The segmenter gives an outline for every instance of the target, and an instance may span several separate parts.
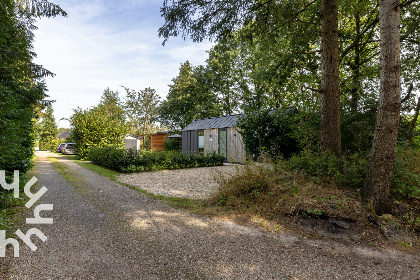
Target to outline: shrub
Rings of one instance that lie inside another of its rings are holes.
[[[355,153],[351,155],[343,155],[340,159],[331,153],[319,153],[309,150],[304,150],[303,152],[290,158],[290,160],[286,162],[286,167],[293,170],[299,170],[311,175],[320,177],[324,179],[331,180],[337,184],[339,184],[350,187],[362,187],[365,177],[367,165],[367,153]]]
[[[332,153],[317,153],[309,150],[305,150],[298,155],[294,155],[290,160],[286,162],[286,166],[290,169],[295,170],[299,170],[311,175],[320,177],[324,179],[331,180],[337,184],[349,187],[359,188],[363,187],[367,169],[368,161],[368,153],[354,153],[350,155],[344,155],[340,158],[335,157]],[[398,146],[394,166],[393,178],[391,188],[391,195],[397,198],[407,199],[416,198],[420,198],[420,166],[419,162],[420,156],[420,151],[411,148]]]
[[[397,148],[397,153],[394,165],[394,169],[392,185],[391,191],[393,196],[400,198],[407,199],[416,198],[420,198],[420,151],[415,149],[401,146]]]
[[[76,149],[81,159],[86,158],[89,151],[92,147],[123,147],[124,143],[123,140],[127,130],[127,128],[122,117],[114,116],[110,116],[106,108],[99,106],[85,110],[80,108],[76,109],[70,119],[73,128],[71,132],[71,137],[75,143],[77,143]]]
[[[213,153],[205,155],[185,154],[178,151],[137,151],[132,149],[126,150],[114,147],[106,147],[104,148],[92,147],[89,152],[87,158],[97,164],[116,171],[125,172],[130,172],[154,170],[171,169],[198,167],[222,165],[224,161],[224,157]]]
[[[164,143],[164,147],[166,151],[181,151],[181,142],[177,140],[175,140],[168,138],[170,139],[166,139],[166,141]]]
[[[359,152],[368,151],[372,148],[373,136],[375,127],[376,113],[368,110],[364,112],[351,113],[347,112],[341,115],[341,136],[342,146],[343,150],[353,152]]]
[[[299,118],[293,109],[290,108],[286,110],[263,110],[250,113],[240,118],[237,125],[240,127],[240,131],[248,154],[259,155],[261,150],[263,150],[270,155],[277,155],[281,154],[285,157],[289,157],[294,153],[299,151],[299,144],[296,132],[297,127],[296,122]]]
[[[210,199],[210,204],[217,204],[222,206],[235,204],[236,199],[242,200],[246,203],[251,201],[251,204],[267,195],[274,185],[275,187],[274,178],[275,171],[272,169],[270,164],[259,164],[248,161],[245,165],[237,169],[236,174],[231,177],[227,176],[220,176],[217,178],[220,188],[218,193]]]

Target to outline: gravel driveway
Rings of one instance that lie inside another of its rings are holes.
[[[60,159],[77,178],[71,185],[57,174],[46,158],[47,153],[38,153],[37,176],[41,185],[48,187],[48,192],[44,195],[42,203],[54,203],[54,210],[41,212],[45,216],[54,218],[54,225],[37,226],[49,239],[44,242],[32,237],[38,248],[34,253],[24,245],[20,246],[21,257],[12,260],[10,279],[420,279],[420,257],[400,252],[361,247],[347,247],[338,243],[302,239],[286,233],[277,234],[264,232],[257,229],[189,214],[172,208],[148,197],[111,181],[64,158]],[[27,232],[29,225],[21,231]],[[29,210],[28,217],[34,216]]]
[[[221,166],[171,170],[126,174],[118,176],[118,181],[132,185],[140,188],[156,195],[160,195],[174,197],[184,197],[196,199],[202,199],[210,197],[212,194],[216,193],[218,188],[217,177],[224,176],[231,174],[235,174],[236,170],[242,166],[233,164]]]

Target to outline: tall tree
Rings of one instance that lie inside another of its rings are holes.
[[[32,45],[34,37],[33,31],[35,27],[35,17],[53,17],[59,15],[66,16],[65,12],[58,6],[43,0],[26,1],[0,0],[0,114],[0,170],[19,170],[24,174],[31,166],[35,136],[34,119],[37,112],[37,107],[45,106],[46,87],[43,79],[47,76],[52,76],[53,74],[39,65],[32,63],[36,56]]]
[[[234,39],[226,40],[221,41],[209,50],[209,57],[207,61],[207,70],[211,76],[212,91],[217,95],[223,114],[229,115],[237,111],[239,104],[239,99],[237,90],[238,84],[238,76],[237,74],[238,70],[237,65],[238,52],[237,45]]]
[[[320,138],[321,149],[332,152],[337,156],[341,156],[340,110],[339,79],[339,55],[338,32],[338,0],[322,0],[321,7],[321,125]]]
[[[44,150],[54,151],[57,145],[57,140],[58,130],[54,115],[52,114],[54,113],[53,109],[51,105],[48,105],[45,111],[42,115],[42,117],[39,128],[40,142],[39,149]]]
[[[175,0],[171,1],[165,0],[161,12],[166,21],[164,25],[159,29],[159,35],[164,37],[165,41],[171,36],[176,36],[180,33],[184,38],[189,36],[195,41],[201,41],[205,38],[223,39],[233,32],[247,25],[252,24],[254,30],[260,33],[262,37],[271,36],[278,30],[286,27],[288,23],[297,19],[300,14],[316,3],[316,1],[307,1],[303,0],[290,2],[242,0],[238,1],[231,0],[223,1]],[[321,130],[321,147],[339,156],[341,152],[341,140],[339,110],[340,112],[338,58],[338,0],[321,0],[321,7],[321,61],[322,65],[321,74],[321,90],[322,100],[321,113],[322,117]]]
[[[165,100],[162,101],[159,108],[159,120],[162,124],[174,129],[184,128],[195,119],[210,117],[220,115],[220,108],[217,102],[216,96],[211,92],[208,79],[204,67],[200,66],[196,67],[193,66],[187,61],[181,65],[179,75],[172,80],[173,84],[169,85],[169,92]]]
[[[160,99],[155,90],[150,88],[146,88],[137,92],[128,88],[124,87],[126,91],[126,97],[123,105],[127,116],[129,121],[130,133],[135,134],[144,134],[152,132],[155,126],[155,119],[158,113],[158,106]]]
[[[380,62],[381,66],[380,77],[380,82],[379,105],[375,129],[374,138],[365,185],[362,191],[362,200],[363,204],[366,208],[379,214],[387,213],[389,210],[389,197],[393,172],[395,153],[399,124],[401,104],[401,95],[400,72],[401,65],[400,58],[400,4],[398,0],[379,0],[380,34],[381,45],[380,52]]]
[[[113,91],[108,88],[106,88],[103,93],[100,100],[98,107],[101,107],[107,113],[109,117],[114,118],[121,120],[125,119],[124,118],[124,113],[118,91]]]

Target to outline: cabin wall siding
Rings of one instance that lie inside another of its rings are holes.
[[[192,153],[190,152],[197,154],[199,153],[198,142],[198,131],[182,131],[182,152],[187,153]]]
[[[150,134],[151,140],[151,149],[153,150],[160,151],[164,151],[165,149],[164,145],[164,141],[165,141],[168,134],[152,134],[151,136]]]
[[[204,132],[204,153],[207,154],[213,152],[219,153],[218,152],[218,129],[205,129]]]
[[[241,163],[245,162],[246,158],[246,154],[242,136],[239,132],[239,128],[233,127],[229,128],[227,128],[227,145],[228,153],[227,158],[228,162],[236,162]]]

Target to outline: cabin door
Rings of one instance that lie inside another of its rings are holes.
[[[218,145],[219,155],[221,155],[225,157],[225,163],[227,160],[227,129],[225,128],[220,128],[218,132]]]

